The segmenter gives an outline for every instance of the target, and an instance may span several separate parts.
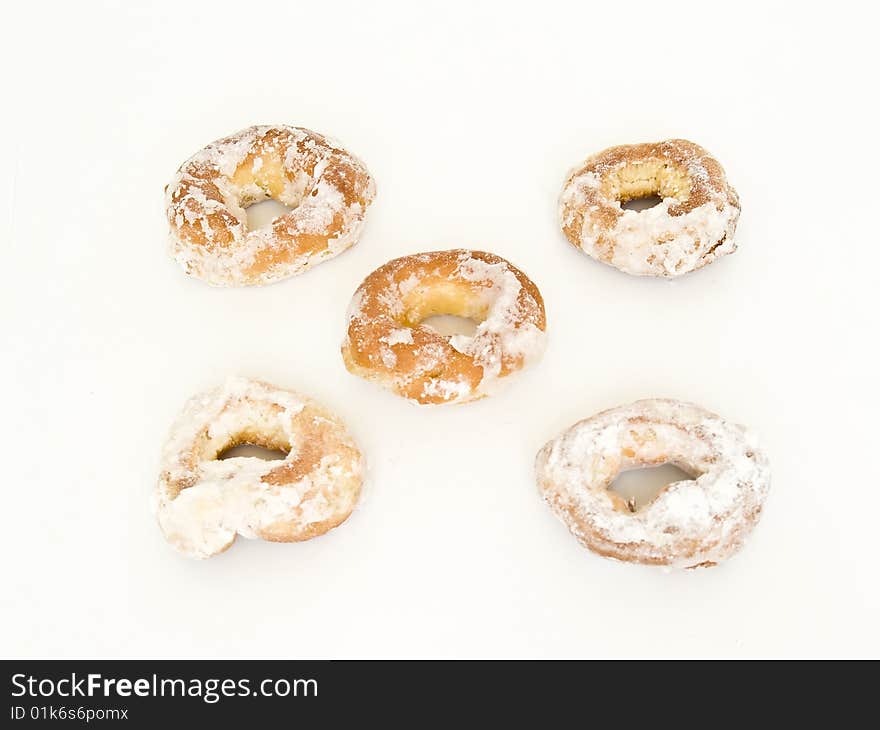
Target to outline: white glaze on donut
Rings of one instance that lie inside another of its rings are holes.
[[[315,402],[296,393],[250,379],[230,378],[225,385],[191,398],[175,422],[164,448],[155,504],[160,527],[170,544],[188,557],[207,558],[228,548],[237,535],[276,541],[300,541],[322,534],[348,518],[360,494],[363,470],[362,456],[341,422]],[[244,442],[289,451],[283,462],[244,457],[217,460],[219,453]]]
[[[656,398],[605,411],[576,424],[544,446],[536,459],[537,484],[546,502],[583,545],[602,555],[625,561],[687,568],[717,564],[737,551],[758,520],[769,489],[770,477],[768,460],[748,431],[692,404]],[[619,472],[628,468],[671,462],[695,478],[668,485],[646,506],[633,514],[622,498],[607,489]]]

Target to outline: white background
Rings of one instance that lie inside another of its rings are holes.
[[[878,656],[877,325],[878,302],[876,22],[845,2],[826,3],[824,11],[700,3],[419,3],[213,2],[16,4],[4,17],[2,150],[3,526],[0,650],[9,656],[355,657]],[[531,470],[539,446],[575,421],[605,408],[653,395],[691,400],[759,432],[772,461],[773,485],[764,518],[743,553],[719,568],[680,574],[605,561],[582,549],[539,499]],[[371,465],[366,499],[348,522],[324,537],[292,546],[240,540],[226,554],[202,563],[181,558],[165,544],[148,508],[165,431],[187,397],[237,372],[310,393],[346,419]],[[379,188],[358,246],[300,277],[264,288],[223,291],[186,277],[167,254],[162,191],[179,164],[206,143],[253,123],[290,123],[333,135],[367,163]],[[540,286],[547,304],[549,347],[543,362],[495,398],[462,407],[422,409],[346,373],[339,352],[345,308],[361,278],[390,258],[419,251],[462,246],[486,248],[514,261]],[[673,137],[691,138],[717,155],[743,200],[738,253],[675,282],[628,277],[575,251],[559,232],[555,201],[568,168],[608,145]]]

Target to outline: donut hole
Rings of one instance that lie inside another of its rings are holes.
[[[446,337],[460,336],[471,337],[475,335],[479,322],[474,319],[450,314],[438,314],[427,317],[420,322],[420,325],[425,326],[441,336]]]
[[[270,227],[275,220],[288,214],[299,205],[306,192],[307,182],[306,177],[293,178],[285,171],[283,162],[278,155],[265,153],[259,154],[251,153],[237,168],[231,179],[239,205],[244,211],[244,223],[248,231],[258,230]]]
[[[224,460],[232,458],[246,458],[270,461],[286,459],[289,453],[291,445],[282,424],[275,416],[274,410],[258,404],[252,413],[242,414],[245,421],[236,431],[220,435],[205,447],[204,458],[216,460]]]
[[[633,198],[622,202],[620,207],[625,210],[631,210],[637,212],[651,208],[661,203],[663,199],[658,195],[654,194],[645,196]]]
[[[608,172],[603,179],[603,191],[606,197],[616,200],[623,206],[635,201],[649,201],[656,199],[654,203],[648,203],[635,208],[625,208],[632,210],[643,210],[649,208],[667,198],[673,198],[681,202],[687,200],[691,191],[691,183],[686,171],[665,160],[653,160],[649,159],[622,165]]]
[[[276,219],[288,214],[294,209],[278,201],[270,198],[251,204],[245,208],[246,226],[248,231],[258,230],[270,227]]]
[[[451,281],[446,281],[413,291],[405,298],[403,323],[409,327],[425,326],[442,337],[462,336],[473,337],[479,325],[487,317],[491,301],[485,292]]]
[[[663,465],[635,467],[621,471],[608,486],[608,490],[619,497],[623,503],[623,510],[634,513],[647,506],[669,485],[676,482],[692,480],[697,476],[684,470],[677,465],[670,463],[661,464]]]
[[[232,458],[245,458],[258,459],[266,461],[283,460],[287,457],[289,452],[279,448],[270,447],[257,444],[243,443],[226,448],[217,455],[216,460],[224,460]]]

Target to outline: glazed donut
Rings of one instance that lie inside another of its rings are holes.
[[[170,224],[170,251],[185,272],[216,286],[262,285],[293,276],[350,248],[357,240],[363,225],[365,210],[375,196],[375,184],[364,165],[334,142],[308,129],[286,126],[255,126],[211,143],[184,163],[166,189],[167,218]],[[273,221],[269,227],[248,231],[245,207],[271,198],[293,209]]]
[[[390,261],[369,275],[355,292],[347,317],[348,327],[341,351],[348,371],[379,384],[419,404],[461,403],[485,397],[504,379],[538,359],[544,348],[546,323],[543,300],[536,286],[525,274],[501,257],[486,252],[458,249],[407,256]],[[443,336],[421,322],[438,313],[455,315],[479,322],[473,336]]]
[[[722,167],[706,150],[688,140],[675,139],[657,143],[616,146],[589,158],[569,175],[560,197],[560,218],[563,232],[572,244],[594,258],[629,274],[666,277],[675,277],[700,268],[735,250],[734,234],[740,211],[739,199],[735,190],[728,184]],[[642,211],[622,210],[621,202],[653,195],[663,198],[658,205]]]
[[[738,551],[760,517],[771,480],[767,458],[744,428],[727,422],[697,406],[672,400],[654,399],[607,410],[574,425],[542,448],[536,459],[537,481],[544,500],[583,545],[600,555],[627,562],[688,568],[714,566]],[[635,512],[623,498],[607,489],[619,472],[632,467],[673,463],[694,478],[669,484],[648,505]]]
[[[159,524],[168,542],[186,556],[205,559],[226,550],[238,535],[280,542],[302,541],[318,536],[347,520],[362,490],[363,457],[339,419],[308,398],[255,380],[233,377],[222,386],[191,398],[173,426],[164,449],[155,502]],[[217,459],[224,451],[245,443],[288,452],[282,462],[243,457]]]

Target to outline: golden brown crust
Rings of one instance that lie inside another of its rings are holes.
[[[425,404],[463,402],[486,396],[487,376],[501,379],[520,369],[542,344],[546,323],[543,300],[535,284],[520,270],[497,255],[485,252],[458,249],[405,256],[384,264],[368,276],[355,293],[342,352],[347,367],[353,373],[381,383],[409,399]],[[436,314],[452,314],[480,322],[472,342],[443,336],[420,323]]]

